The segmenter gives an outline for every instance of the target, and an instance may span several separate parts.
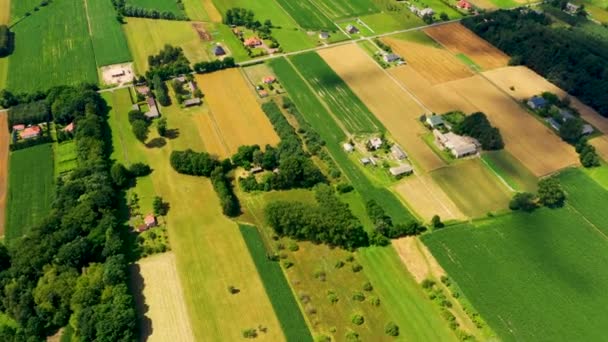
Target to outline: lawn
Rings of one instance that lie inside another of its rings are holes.
[[[9,57],[8,76],[7,84],[9,89],[20,92],[25,91],[45,90],[52,86],[88,82],[97,83],[98,80],[94,54],[87,26],[87,19],[84,7],[84,1],[57,0],[44,7],[40,7],[39,11],[33,11],[31,16],[26,17],[12,28],[15,34],[16,44],[14,53]],[[35,6],[29,1],[13,1],[11,10],[16,16],[30,10]]]
[[[344,18],[349,18],[372,13],[378,12],[378,10],[371,0],[310,0],[322,13],[326,14],[329,18],[334,20]]]
[[[86,0],[87,15],[90,21],[91,37],[96,62],[98,67],[131,61],[132,59],[125,36],[120,24],[116,18],[116,12],[113,7],[111,1],[105,0]]]
[[[125,4],[146,9],[156,10],[159,12],[170,12],[175,14],[180,15],[184,13],[178,6],[177,1],[173,0],[127,0]]]
[[[386,131],[380,122],[346,84],[325,62],[315,51],[302,54],[294,55],[291,60],[301,74],[310,84],[317,94],[328,106],[331,110],[350,133],[372,133]]]
[[[281,7],[303,28],[309,30],[321,30],[334,31],[338,29],[331,20],[312,3],[312,0],[302,0],[298,1],[286,0],[276,0]]]
[[[511,0],[490,0],[491,3],[500,8],[506,9],[511,8],[517,7],[522,5],[522,2],[525,3],[525,1],[517,2],[519,1]]]
[[[76,154],[76,146],[74,140],[71,140],[60,143],[54,144],[54,160],[55,178],[60,175],[64,173],[68,172],[72,170],[77,167]]]
[[[54,168],[52,144],[43,144],[10,153],[7,205],[6,214],[7,218],[5,234],[6,239],[10,241],[21,236],[27,232],[31,226],[38,224],[50,212],[54,191]]]
[[[494,172],[497,174],[513,189],[520,192],[535,192],[537,189],[538,178],[533,175],[522,163],[505,150],[501,150],[499,151],[492,151],[484,152],[481,157],[483,162]]]
[[[608,261],[608,243],[605,236],[588,223],[586,219],[568,207],[556,210],[540,209],[531,214],[523,213],[508,215],[471,225],[460,225],[424,235],[422,239],[443,267],[459,286],[465,295],[503,341],[588,341],[604,339],[608,318],[604,313],[608,300],[604,294],[608,286],[608,272],[605,266]]]
[[[346,139],[345,134],[304,81],[285,58],[273,59],[270,64],[273,69],[298,109],[304,117],[326,142],[326,146],[331,155],[355,188],[366,201],[373,199],[380,203],[396,223],[410,221],[413,217],[396,197],[389,190],[375,186],[356,165],[351,162],[347,155],[342,149],[342,144]]]
[[[269,260],[267,250],[261,237],[256,227],[244,225],[240,225],[240,229],[241,233],[257,269],[267,294],[270,300],[287,340],[290,341],[312,341],[312,337],[294,294],[281,269],[279,262]]]
[[[378,8],[385,10],[382,12],[363,16],[359,18],[368,25],[377,34],[386,33],[421,26],[425,23],[418,17],[412,13],[404,6],[399,6],[400,10],[396,12],[387,10],[387,6],[394,9],[394,1],[390,0],[374,0]]]
[[[441,168],[430,173],[432,177],[443,189],[465,215],[472,217],[477,217],[485,215],[490,212],[500,211],[508,208],[508,203],[513,195],[503,183],[478,159],[470,159],[456,162],[448,167]]]

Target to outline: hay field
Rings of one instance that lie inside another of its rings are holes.
[[[509,57],[501,51],[486,41],[479,37],[459,23],[436,26],[426,29],[423,31],[455,54],[463,53],[485,70],[506,66],[508,62]]]
[[[432,177],[444,190],[452,199],[464,214],[470,217],[479,217],[484,215],[489,212],[501,211],[508,208],[508,203],[513,195],[501,181],[489,170],[485,167],[479,159],[462,160],[448,167],[439,169],[429,173]]]
[[[465,218],[465,216],[450,198],[434,181],[428,174],[421,175],[415,174],[399,182],[394,188],[399,195],[407,202],[409,207],[426,221],[430,221],[434,215],[439,215],[443,221],[452,220],[460,220]]]
[[[394,52],[405,58],[407,64],[417,70],[431,84],[435,84],[469,77],[473,75],[471,71],[452,54],[437,44],[426,44],[400,39],[390,37],[382,38],[382,41],[391,46]]]
[[[198,21],[208,21],[218,23],[222,23],[222,16],[214,5],[212,0],[181,0],[184,4],[186,14],[191,20]]]
[[[10,6],[11,8],[10,0],[0,0],[0,25],[8,25],[10,22]]]
[[[267,144],[278,145],[279,139],[267,118],[262,111],[245,79],[237,68],[196,76],[198,84],[205,95],[205,100],[209,106],[211,115],[219,130],[226,144],[230,155],[236,152],[239,146],[258,144],[263,147]]]
[[[329,49],[320,50],[319,54],[330,66],[348,85],[352,90],[391,133],[395,139],[422,168],[429,171],[446,165],[424,142],[420,136],[426,131],[423,126],[418,122],[418,118],[427,111],[422,107],[378,66],[374,60],[355,44],[349,44]],[[347,55],[350,58],[342,58]]]
[[[439,86],[443,91],[458,94],[463,100],[471,103],[480,111],[484,112],[492,123],[500,129],[505,145],[506,150],[519,160],[537,176],[543,176],[557,171],[566,167],[579,164],[578,156],[573,147],[563,141],[549,128],[545,126],[525,110],[506,93],[497,88],[481,76],[477,75],[466,79],[444,83]]]
[[[8,180],[8,170],[9,148],[9,142],[10,136],[8,130],[7,113],[5,112],[0,113],[0,236],[4,236],[6,219],[5,218],[6,204]]]
[[[132,285],[138,295],[135,296],[141,330],[141,335],[147,342],[178,341],[195,341],[180,280],[177,271],[174,252],[168,252],[145,258],[130,267]]]

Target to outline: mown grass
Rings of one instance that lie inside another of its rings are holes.
[[[97,83],[98,80],[94,54],[87,26],[87,19],[84,7],[84,1],[57,0],[44,7],[40,7],[37,12],[32,9],[40,2],[33,3],[29,1],[13,1],[11,11],[17,16],[28,11],[32,11],[30,16],[24,18],[11,28],[15,34],[15,51],[9,58],[7,87],[12,90],[29,92],[37,90],[45,90],[50,87],[58,85],[69,85],[84,82]]]
[[[299,71],[310,84],[319,97],[327,104],[330,109],[338,118],[350,133],[369,133],[386,131],[382,124],[370,111],[367,107],[352,91],[346,84],[315,51],[292,56],[291,59],[293,63]]]
[[[378,12],[378,10],[374,4],[369,0],[309,0],[319,8],[321,12],[325,13],[329,18],[334,20],[342,18],[348,18]]]
[[[87,4],[87,14],[89,18],[91,30],[91,39],[95,55],[95,59],[98,67],[108,65],[126,62],[132,60],[131,54],[129,50],[126,38],[120,24],[116,18],[116,12],[112,5],[111,1],[103,0],[86,0]]]
[[[267,294],[273,307],[286,338],[289,341],[312,341],[312,336],[292,290],[283,273],[278,261],[273,261],[269,260],[267,251],[256,227],[244,225],[240,225],[239,227],[244,240],[255,264]]]
[[[390,0],[373,0],[377,7],[383,10],[384,12],[366,15],[359,18],[369,25],[376,34],[392,32],[395,31],[424,25],[424,22],[420,18],[409,11],[405,6],[401,7],[401,10],[397,12],[387,10],[387,7],[394,8],[394,1]]]
[[[335,31],[337,28],[332,21],[309,0],[294,1],[288,0],[276,0],[283,9],[288,12],[291,17],[304,29],[321,30]]]
[[[74,140],[68,140],[54,145],[54,163],[55,175],[56,177],[64,173],[68,172],[72,170],[77,167],[76,154],[76,146]]]
[[[608,299],[603,295],[608,287],[608,272],[605,266],[608,261],[608,243],[605,236],[587,222],[587,218],[580,215],[569,207],[561,209],[540,209],[531,214],[523,213],[508,215],[481,222],[474,226],[466,224],[447,228],[422,237],[423,241],[448,273],[458,284],[465,295],[503,341],[587,341],[604,339],[608,318],[604,314]]]
[[[581,214],[592,224],[606,235],[608,239],[608,211],[604,209],[604,205],[608,202],[608,191],[600,186],[600,185],[579,169],[570,169],[563,172],[558,176],[563,188],[566,192],[567,198],[567,204],[572,207]]]
[[[10,153],[7,205],[7,218],[5,236],[8,241],[26,234],[33,225],[40,223],[50,210],[54,191],[54,168],[52,144],[43,144]]]
[[[525,192],[535,192],[537,189],[538,178],[533,175],[522,163],[505,150],[498,151],[492,151],[484,152],[481,157],[483,161],[511,187],[516,191]]]
[[[270,64],[273,69],[298,109],[305,118],[327,143],[326,147],[333,158],[354,187],[366,201],[373,199],[382,205],[388,214],[392,217],[394,222],[400,223],[412,220],[413,216],[389,190],[375,186],[348,157],[341,147],[346,138],[345,134],[336,122],[323,106],[311,90],[285,58],[273,59]]]

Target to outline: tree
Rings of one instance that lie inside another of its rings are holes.
[[[119,163],[115,163],[112,167],[110,171],[113,183],[119,188],[123,188],[128,185],[129,182],[131,178],[131,176],[128,171],[123,165]]]
[[[441,228],[445,226],[438,215],[435,215],[432,217],[431,224],[433,227],[434,228]]]
[[[167,121],[164,117],[157,121],[157,130],[159,135],[165,137],[167,132]]]
[[[385,329],[385,333],[390,336],[397,337],[395,336],[399,336],[399,329],[398,325],[393,322],[390,322],[386,324]]]
[[[132,123],[132,130],[137,139],[143,143],[147,140],[148,132],[148,125],[146,121],[141,120],[137,120]]]
[[[166,215],[168,211],[168,207],[167,203],[163,202],[163,201],[162,197],[156,195],[153,201],[153,210],[155,215],[158,216],[164,216]]]
[[[142,177],[150,174],[152,171],[149,165],[139,162],[131,165],[129,169],[129,172],[132,177]]]
[[[564,192],[558,180],[554,177],[550,177],[539,181],[538,186],[538,194],[540,203],[546,206],[551,208],[560,207],[564,204],[566,197]]]
[[[509,208],[512,210],[520,210],[530,212],[537,208],[536,200],[536,196],[534,194],[526,192],[521,192],[515,194],[509,204]]]
[[[449,16],[444,12],[441,12],[440,15],[440,19],[443,21],[447,21],[449,20]]]
[[[559,130],[559,134],[562,139],[568,142],[573,144],[577,142],[580,138],[582,133],[583,123],[579,118],[569,118],[564,121]]]

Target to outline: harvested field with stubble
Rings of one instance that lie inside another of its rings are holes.
[[[448,24],[436,26],[425,29],[424,32],[426,33],[453,53],[457,54],[461,53],[467,56],[485,70],[503,67],[508,65],[509,57],[501,51],[486,41],[476,35],[471,31],[459,23]]]
[[[477,110],[485,113],[492,124],[499,128],[505,143],[505,149],[524,164],[534,175],[538,177],[550,174],[566,167],[579,164],[578,156],[573,147],[564,142],[549,128],[545,126],[524,109],[506,93],[494,86],[482,76],[479,75],[466,79],[445,83],[438,86],[442,91],[459,95],[463,100],[475,106]]]
[[[263,147],[267,144],[275,146],[279,143],[279,138],[256,100],[252,91],[241,73],[237,68],[203,75],[196,75],[197,81],[205,95],[205,99],[210,109],[209,114],[220,131],[230,155],[235,153],[239,146],[257,144]]]
[[[5,218],[6,202],[8,179],[9,142],[10,136],[8,130],[7,113],[0,113],[0,236],[3,236],[5,231]]]
[[[149,342],[174,340],[187,342],[195,340],[187,310],[186,304],[175,261],[175,256],[172,251],[146,258],[131,266],[131,285],[136,295],[136,305],[140,322],[141,333],[142,339]]]
[[[388,37],[382,39],[382,41],[391,46],[392,50],[399,55],[405,58],[407,64],[415,69],[431,84],[435,84],[469,77],[473,75],[471,71],[451,53],[430,39],[432,43],[428,44]]]
[[[355,44],[350,44],[319,51],[321,56],[384,125],[395,139],[413,158],[417,164],[427,171],[438,169],[446,164],[429,148],[420,136],[426,132],[424,128],[418,121],[419,117],[427,111],[414,100],[403,88],[386,74],[384,70],[379,67],[374,60]],[[347,55],[350,58],[342,58]]]
[[[5,25],[9,24],[10,20],[10,0],[0,0],[0,25]]]
[[[465,218],[465,216],[450,198],[434,181],[428,174],[421,175],[415,174],[399,182],[394,188],[399,195],[407,202],[409,207],[420,216],[425,221],[430,221],[434,215],[439,215],[443,221],[452,220],[460,220]]]

